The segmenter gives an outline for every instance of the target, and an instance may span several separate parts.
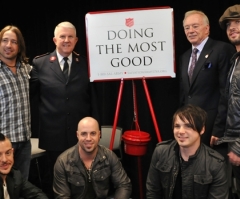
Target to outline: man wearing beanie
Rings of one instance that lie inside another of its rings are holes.
[[[238,197],[240,197],[240,64],[239,60],[240,52],[240,4],[227,8],[219,20],[220,27],[226,31],[229,41],[236,47],[237,53],[233,56],[231,60],[232,64],[231,68],[229,72],[226,86],[226,90],[224,98],[226,106],[225,108],[226,116],[226,128],[224,132],[224,137],[218,139],[216,144],[220,144],[224,142],[229,142],[229,154],[228,152],[229,161],[232,165],[233,173],[236,179],[236,186]]]

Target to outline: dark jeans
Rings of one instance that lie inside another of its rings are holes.
[[[50,172],[49,181],[48,183],[51,187],[51,189],[50,189],[48,194],[49,198],[54,198],[54,194],[52,186],[53,186],[53,180],[54,174],[53,176],[54,166],[56,161],[58,157],[63,151],[46,151],[47,155],[48,162],[49,166],[49,174]]]
[[[232,186],[235,186],[236,192],[239,198],[240,198],[240,166],[236,166],[232,165],[232,168],[233,174],[236,180],[236,184],[235,185],[233,184]]]
[[[18,142],[12,143],[12,147],[14,148],[14,167],[20,170],[24,179],[28,179],[30,166],[31,160],[31,143],[29,139],[28,141],[24,142]]]
[[[50,172],[50,173],[52,176],[53,178],[53,171],[55,163],[58,157],[63,151],[46,151],[49,164]]]

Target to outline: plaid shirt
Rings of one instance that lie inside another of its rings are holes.
[[[17,71],[14,75],[9,68],[0,60],[0,132],[6,136],[13,142],[17,142],[26,141],[30,139],[31,135],[31,120],[30,113],[29,92],[29,74],[31,67],[30,65],[18,62],[17,63]]]

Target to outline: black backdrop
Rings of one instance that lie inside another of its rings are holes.
[[[76,46],[75,51],[86,56],[85,14],[92,11],[113,10],[119,9],[142,8],[161,6],[169,6],[173,8],[174,12],[174,21],[176,65],[177,65],[179,56],[191,46],[186,39],[182,26],[182,22],[185,12],[189,10],[196,9],[204,11],[210,19],[210,37],[228,42],[225,32],[221,30],[218,24],[218,20],[226,8],[235,4],[240,3],[238,0],[200,0],[196,1],[190,0],[96,0],[81,0],[75,1],[63,2],[41,1],[25,3],[25,1],[12,2],[8,1],[1,2],[0,11],[0,28],[10,24],[18,26],[21,30],[25,39],[27,50],[27,55],[31,60],[36,56],[44,53],[53,51],[55,47],[52,40],[54,28],[59,22],[66,21],[72,22],[76,27],[79,40]],[[178,107],[178,78],[170,79],[151,79],[147,80],[148,87],[161,135],[163,140],[173,138],[171,124],[172,115]],[[157,142],[156,134],[141,80],[136,80],[138,112],[139,122],[141,130],[150,133],[152,138],[147,150],[147,154],[141,157],[143,189],[145,195],[145,181],[152,153]],[[116,81],[110,82],[102,82],[94,83],[96,88],[101,116],[100,124],[113,124],[120,82]],[[131,129],[133,120],[133,112],[132,85],[131,81],[125,81],[124,86],[118,121],[117,125],[123,127],[124,131]],[[133,183],[133,192],[132,197],[140,199],[139,190],[137,168],[137,158],[124,154],[123,164]],[[32,125],[33,137],[37,137],[37,128],[38,124],[37,119],[37,108],[34,104],[32,107]]]

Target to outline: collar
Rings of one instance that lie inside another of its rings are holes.
[[[21,67],[21,63],[18,59],[16,62],[16,68],[20,68]],[[7,68],[7,66],[1,59],[0,61],[0,68],[3,68],[1,67],[6,66]]]
[[[202,143],[200,143],[200,145],[198,149],[197,150],[194,155],[189,156],[188,162],[189,161],[195,159],[198,155],[202,146]],[[180,153],[180,148],[177,142],[176,143],[174,147],[175,152],[178,157]]]
[[[76,165],[77,165],[80,160],[81,162],[81,158],[79,152],[79,143],[77,143],[74,147],[73,154],[72,152],[69,157],[70,163],[73,165],[71,166]],[[95,163],[99,161],[99,162],[103,162],[107,158],[106,155],[105,151],[103,146],[98,145],[98,151],[95,157],[94,161]]]
[[[198,50],[199,55],[200,54],[209,37],[207,37],[197,46],[192,46],[192,50],[195,48],[199,49]]]
[[[63,59],[64,57],[60,54],[59,54],[57,50],[56,49],[56,53],[58,58],[59,64]],[[72,52],[68,57],[68,58],[71,64],[72,62]]]
[[[236,52],[232,57],[230,61],[233,63],[234,61],[235,63],[236,58],[240,56],[240,51],[238,52]]]

